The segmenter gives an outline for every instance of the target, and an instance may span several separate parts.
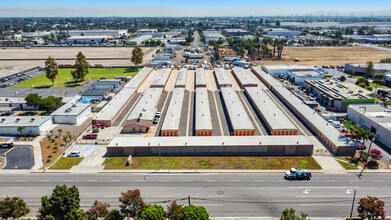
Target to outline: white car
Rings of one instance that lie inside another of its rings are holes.
[[[68,153],[68,157],[80,157],[80,151],[72,151],[69,155]]]

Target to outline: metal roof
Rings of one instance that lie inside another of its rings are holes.
[[[163,88],[149,88],[143,93],[141,98],[128,117],[127,120],[130,120],[139,118],[145,120],[153,120],[154,117],[157,110],[156,106],[159,100],[163,90]]]
[[[25,127],[27,130],[27,127],[35,127],[40,126],[49,120],[52,120],[52,116],[1,116],[0,119],[0,127]]]
[[[186,83],[187,75],[187,69],[181,69],[178,73],[175,87],[185,87]]]
[[[232,86],[232,83],[225,70],[223,69],[225,68],[215,68],[214,71],[217,81],[217,82],[219,86],[224,85]]]
[[[213,130],[212,126],[210,109],[208,96],[208,92],[206,88],[196,88],[196,93],[195,95],[196,97],[195,101],[196,109],[195,115],[196,113],[195,122],[195,129],[198,130]]]
[[[246,91],[248,95],[256,107],[265,119],[271,130],[277,129],[281,129],[280,130],[284,129],[297,130],[296,126],[290,120],[266,93],[262,88],[258,87],[246,87]]]
[[[297,135],[299,136],[190,136],[168,137],[117,137],[112,140],[108,146],[109,147],[158,147],[156,146],[165,147],[246,147],[257,146],[262,147],[267,146],[271,147],[276,146],[283,146],[285,145],[290,146],[303,145],[314,146],[305,136]]]
[[[183,88],[175,88],[173,91],[167,112],[164,118],[163,124],[161,130],[178,130],[179,128],[181,114],[182,110],[184,95],[185,89]]]
[[[243,86],[248,85],[257,85],[257,84],[253,78],[251,77],[250,72],[245,69],[236,67],[232,69],[233,73],[235,74],[237,78]]]
[[[152,68],[146,67],[144,67],[139,73],[132,78],[130,82],[129,82],[123,87],[126,88],[133,88],[137,89],[139,86],[150,73],[152,70]]]
[[[164,87],[169,77],[172,70],[170,69],[160,69],[154,79],[151,84],[151,87]]]
[[[281,86],[281,83],[280,83],[270,75],[265,72],[260,66],[255,66],[251,68],[254,70],[252,71],[254,71],[269,84],[270,84],[271,87],[280,86]]]
[[[349,105],[348,108],[352,109],[375,123],[379,124],[390,123],[391,121],[391,109],[386,108],[382,106],[376,104],[372,104],[366,105],[361,104],[359,105]]]
[[[221,90],[222,95],[231,123],[234,130],[240,130],[244,129],[249,130],[254,130],[254,127],[249,118],[242,104],[236,91],[231,87],[222,87]]]
[[[71,104],[73,103],[67,103],[69,104],[65,104],[51,114],[53,116],[77,116],[84,111],[92,106],[90,104],[80,103]]]
[[[26,104],[26,102],[25,98],[11,97],[0,97],[0,104]]]
[[[87,90],[80,95],[82,96],[104,96],[110,92],[110,89],[89,89]]]
[[[203,68],[197,68],[195,72],[195,78],[196,76],[195,83],[196,87],[199,86],[206,86],[206,82],[205,71]]]

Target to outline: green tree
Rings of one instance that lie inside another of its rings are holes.
[[[147,206],[144,202],[140,194],[140,190],[136,189],[132,190],[130,190],[121,193],[121,197],[119,197],[119,200],[122,204],[120,206],[121,213],[126,217],[131,217],[135,219],[139,217],[143,209]]]
[[[302,212],[300,216],[296,216],[295,211],[295,209],[289,208],[291,209],[285,208],[287,209],[283,210],[282,215],[280,219],[283,220],[305,220],[307,216],[308,215]]]
[[[341,76],[340,78],[339,76],[339,80],[342,82],[346,81],[346,77],[345,76]]]
[[[71,74],[76,83],[79,81],[84,81],[86,76],[89,72],[89,64],[86,59],[85,55],[81,52],[79,52],[76,57],[77,57],[75,64],[75,70],[71,71]]]
[[[385,78],[385,74],[383,73],[377,73],[379,74],[375,74],[374,77],[374,82],[376,82],[378,84],[383,84],[383,82]]]
[[[365,69],[367,79],[373,72],[374,70],[374,65],[372,61],[368,61],[366,66]]]
[[[379,62],[382,63],[391,63],[391,58],[386,58],[384,59],[383,59]]]
[[[48,79],[52,81],[53,87],[54,85],[54,81],[58,75],[58,66],[56,62],[53,58],[49,56],[45,62],[46,76]]]
[[[343,123],[343,124],[345,127],[345,135],[347,138],[349,131],[351,131],[353,125],[352,121],[348,120],[344,120]]]
[[[183,216],[183,205],[177,204],[178,203],[174,200],[172,203],[167,206],[167,210],[166,217],[170,220],[181,220]]]
[[[145,220],[165,220],[165,216],[166,214],[163,207],[159,205],[150,205],[143,209],[143,210],[141,213],[140,217]]]
[[[17,131],[21,133],[22,136],[25,129],[25,127],[21,126],[20,125],[17,129]]]
[[[370,86],[369,81],[367,79],[363,78],[359,78],[355,83],[355,84],[360,86],[360,84],[366,86],[364,87]]]
[[[124,218],[121,214],[119,210],[115,209],[113,210],[111,210],[104,218],[104,220],[123,220]]]
[[[56,130],[58,131],[60,138],[62,135],[63,130],[61,129]]]
[[[377,219],[380,217],[385,220],[385,212],[384,207],[385,203],[377,198],[375,197],[368,196],[367,198],[361,198],[359,202],[358,201],[359,206],[357,207],[357,211],[359,215],[362,219],[369,219],[367,220]]]
[[[55,110],[56,104],[54,100],[52,99],[44,98],[40,101],[38,109],[42,111],[44,111],[48,113],[49,113]]]
[[[89,212],[93,214],[95,216],[99,218],[102,218],[106,216],[109,212],[108,208],[111,206],[109,203],[102,203],[96,200],[95,200],[92,206],[89,210]]]
[[[25,216],[29,214],[30,210],[24,200],[18,197],[9,197],[7,195],[5,199],[0,201],[0,218],[3,219],[17,219]]]
[[[143,59],[144,53],[140,47],[137,46],[136,45],[132,51],[132,53],[131,62],[132,62],[137,66],[143,62]]]
[[[276,28],[277,27],[280,27],[281,25],[279,20],[278,19],[275,23]]]
[[[75,186],[69,187],[66,185],[61,186],[57,185],[53,190],[52,194],[49,196],[45,196],[41,198],[41,207],[38,212],[38,219],[45,219],[66,220],[71,220],[78,219],[80,206],[80,198],[78,189]]]
[[[190,206],[186,206],[183,210],[183,220],[209,220],[209,214],[205,208],[206,207],[201,206],[197,206],[191,205]]]
[[[26,102],[26,104],[35,108],[38,108],[39,107],[40,99],[41,101],[41,96],[40,96],[36,93],[32,93],[28,94],[25,98]]]

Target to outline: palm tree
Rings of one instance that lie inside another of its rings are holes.
[[[48,131],[51,133],[51,138],[53,135],[53,130]]]
[[[345,136],[348,137],[348,133],[350,133],[347,131],[350,131],[352,127],[353,126],[352,121],[348,120],[344,120],[343,123],[343,124],[345,127]]]
[[[372,132],[369,130],[363,128],[361,135],[362,135],[363,143],[365,147],[365,141],[367,140],[371,140],[373,136]],[[360,157],[362,157],[363,153],[363,151],[364,147],[361,148]],[[368,149],[368,153],[369,151],[371,149]]]
[[[61,129],[59,129],[57,130],[61,138],[63,130]]]
[[[22,135],[25,129],[25,127],[21,126],[19,127],[18,127],[17,131],[21,133],[21,135]]]

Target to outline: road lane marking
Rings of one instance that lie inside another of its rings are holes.
[[[16,180],[16,182],[28,182],[25,180]]]
[[[332,204],[328,204],[322,203],[321,207],[322,206],[350,206],[353,204],[337,204],[339,203]],[[316,206],[316,207],[320,206],[320,204],[316,204],[317,203],[313,204],[300,204],[300,206]]]
[[[254,180],[254,182],[264,182],[264,180]]]
[[[384,180],[376,180],[373,182],[384,182]]]
[[[206,180],[206,182],[216,182],[216,180]]]
[[[110,180],[113,182],[120,182],[122,180]]]
[[[302,192],[305,194],[309,194],[311,190],[307,189]]]
[[[183,182],[192,182],[192,180],[180,180]]]
[[[327,180],[327,182],[336,182],[336,180]]]
[[[350,189],[352,188],[357,189],[361,187],[353,187],[349,186],[345,187],[340,186],[342,187],[335,186],[337,187],[290,187],[288,188],[295,189]]]
[[[14,149],[14,147],[10,149],[3,154],[5,155]]]
[[[327,195],[321,196],[309,195],[306,195],[302,196],[296,196],[296,198],[352,198],[352,195]],[[391,195],[385,195],[381,196],[374,196],[372,197],[383,198],[391,198]],[[367,195],[356,195],[356,197],[367,197]]]
[[[168,180],[158,180],[158,182],[168,182]]]
[[[230,182],[240,182],[240,180],[232,179],[234,180],[230,180]]]
[[[86,180],[89,182],[96,182],[98,180]]]

